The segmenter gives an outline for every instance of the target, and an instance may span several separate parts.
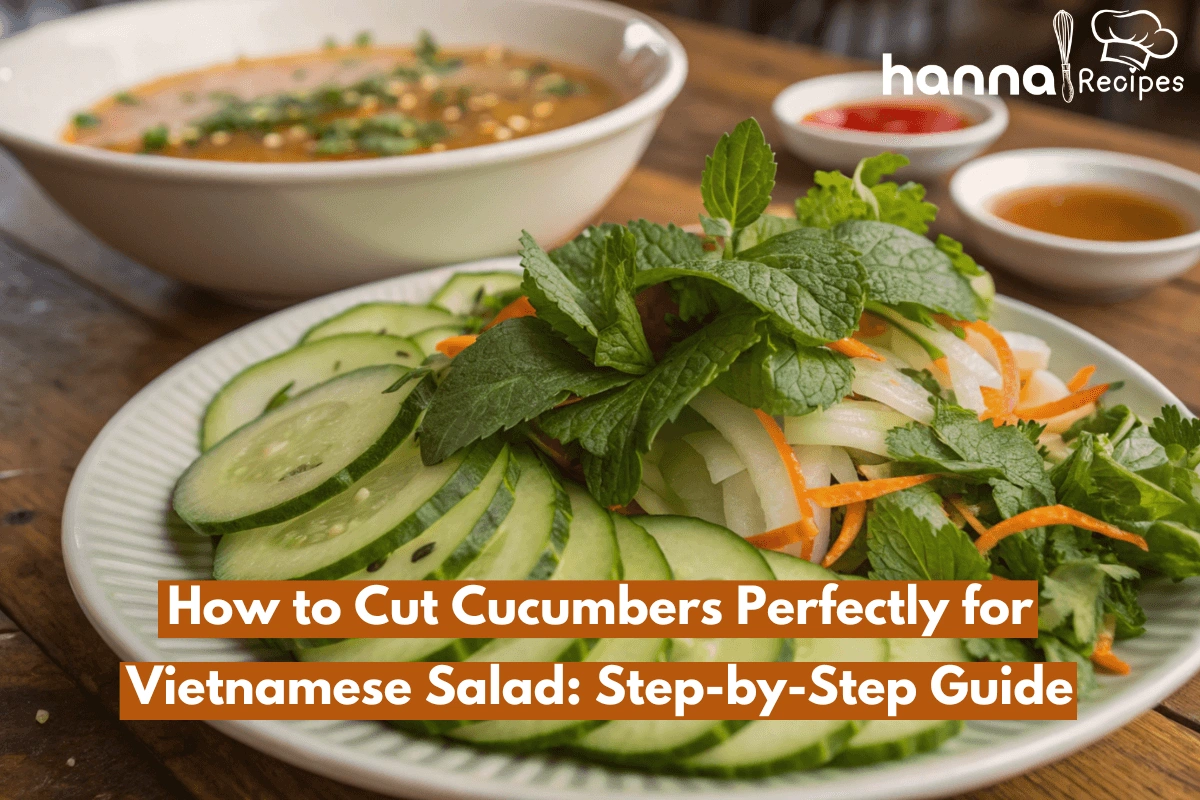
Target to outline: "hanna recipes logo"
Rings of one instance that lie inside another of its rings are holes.
[[[1148,93],[1182,92],[1184,76],[1152,75],[1143,74],[1151,61],[1169,58],[1178,49],[1178,37],[1151,11],[1100,10],[1091,17],[1091,33],[1102,46],[1101,61],[1118,64],[1127,68],[1128,74],[1099,74],[1091,67],[1081,67],[1072,80],[1071,53],[1075,27],[1073,15],[1066,11],[1059,11],[1052,21],[1060,58],[1060,78],[1057,86],[1054,72],[1045,65],[1035,64],[1020,72],[1011,65],[1002,64],[995,67],[986,75],[977,65],[962,65],[951,76],[939,65],[925,65],[914,74],[907,66],[893,63],[892,53],[884,53],[882,59],[883,95],[893,95],[898,81],[903,95],[962,95],[968,91],[975,94],[1001,95],[1006,84],[1008,95],[1060,95],[1066,103],[1072,102],[1078,89],[1078,93],[1134,93],[1142,100]],[[964,89],[969,77],[974,89]]]

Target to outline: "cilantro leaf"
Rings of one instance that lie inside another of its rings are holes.
[[[918,516],[911,507],[905,507],[893,502],[876,501],[868,521],[868,548],[872,579],[897,580],[982,580],[988,578],[988,564],[965,533],[948,521],[936,528],[928,519]]]
[[[1179,409],[1174,406],[1164,406],[1158,418],[1154,419],[1150,426],[1149,433],[1154,439],[1165,447],[1173,444],[1181,446],[1185,451],[1191,452],[1200,446],[1200,419],[1193,418],[1184,419]]]
[[[1078,694],[1082,696],[1094,691],[1097,686],[1093,664],[1087,657],[1055,636],[1044,633],[1037,638],[1036,646],[1043,651],[1045,661],[1062,662],[1070,661],[1077,664],[1077,678]],[[1087,646],[1090,653],[1091,644]]]
[[[1030,649],[1021,639],[979,639],[963,639],[964,648],[975,661],[1010,662],[1033,661],[1033,655]]]
[[[627,503],[637,491],[642,475],[642,455],[648,451],[659,429],[677,416],[692,398],[730,365],[738,355],[760,339],[759,325],[764,316],[748,309],[725,314],[670,349],[652,370],[619,390],[550,411],[539,420],[542,430],[566,444],[577,440],[584,450],[582,463],[589,490],[601,505],[608,506]]]
[[[578,349],[598,364],[637,374],[646,371],[654,364],[633,299],[633,276],[635,269],[636,242],[632,233],[619,226],[591,229],[589,236],[582,236],[550,255],[543,252],[528,233],[522,234],[522,262],[525,272],[522,287],[538,314]]]
[[[881,183],[882,178],[908,164],[908,159],[899,155],[885,153],[860,161],[852,179],[836,171],[830,172],[816,171],[814,178],[815,186],[796,201],[796,216],[802,225],[827,229],[847,220],[872,220],[896,224],[918,234],[925,234],[937,213],[937,206],[924,202],[925,188],[911,181],[901,185],[891,182]]]
[[[923,469],[948,472],[974,482],[987,482],[998,492],[1005,492],[1025,508],[1054,504],[1055,489],[1045,471],[1044,463],[1035,446],[1020,428],[1009,426],[995,427],[991,422],[981,421],[973,412],[934,398],[935,413],[929,428],[916,423],[889,432],[887,440],[890,454],[899,462],[913,464]]]
[[[715,148],[713,155],[707,157],[701,181],[701,193],[705,208],[712,217],[728,220],[734,230],[740,230],[753,222],[767,207],[774,184],[776,169],[774,156],[757,121],[752,118],[743,121],[730,133],[722,135]]]
[[[423,461],[427,464],[438,463],[464,446],[533,418],[573,395],[587,397],[627,383],[632,377],[612,370],[595,368],[583,356],[561,339],[545,321],[534,317],[507,320],[481,334],[475,343],[458,355],[434,396],[420,428],[420,441]]]
[[[823,231],[798,230],[775,238],[741,254],[738,260],[702,260],[642,271],[637,276],[639,286],[685,277],[698,278],[713,282],[741,296],[745,301],[770,314],[776,327],[800,343],[814,346],[846,337],[856,328],[863,309],[865,284],[862,267],[853,251]]]
[[[834,236],[857,251],[867,272],[869,299],[893,307],[917,306],[960,319],[975,320],[986,312],[981,300],[972,288],[969,279],[956,267],[952,258],[925,237],[893,224],[868,221],[848,221],[835,226],[832,231]]]
[[[751,408],[761,409],[771,415],[801,416],[819,408],[826,408],[850,394],[854,368],[849,359],[828,349],[802,346],[783,336],[768,331],[758,343],[740,355],[727,370],[717,378],[714,385],[728,396]]]
[[[1069,635],[1081,646],[1091,645],[1096,639],[1102,615],[1102,597],[1105,581],[1110,577],[1120,580],[1137,577],[1137,571],[1120,565],[1105,565],[1093,560],[1063,562],[1043,579],[1040,587],[1041,597],[1039,604],[1039,629],[1054,632],[1070,620]]]

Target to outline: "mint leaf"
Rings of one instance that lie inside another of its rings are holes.
[[[728,396],[751,408],[760,409],[773,416],[801,416],[819,408],[826,408],[850,394],[854,368],[849,359],[828,349],[802,346],[785,337],[768,331],[758,343],[740,355],[727,370],[713,384]]]
[[[639,270],[668,266],[679,263],[707,258],[701,237],[683,230],[673,224],[664,226],[642,219],[628,222],[627,226],[634,236],[637,244],[637,266]]]
[[[599,328],[593,361],[598,366],[608,366],[631,374],[642,374],[653,366],[654,362],[634,299],[634,278],[637,246],[634,234],[627,229],[617,228],[606,237],[605,244],[595,268],[598,274],[602,317],[596,322]]]
[[[774,184],[776,166],[772,152],[757,121],[752,118],[743,121],[730,133],[725,134],[720,138],[712,155],[707,157],[701,183],[701,193],[705,208],[712,217],[727,220],[735,231],[752,223],[767,207]]]
[[[869,221],[848,221],[833,227],[833,235],[859,253],[868,278],[868,299],[903,310],[905,306],[917,306],[960,319],[975,320],[986,311],[967,278],[955,265],[951,257],[926,238],[896,225]]]
[[[420,442],[423,461],[427,464],[438,463],[468,444],[536,417],[573,395],[587,397],[627,383],[632,377],[612,370],[595,368],[578,352],[561,339],[543,319],[527,317],[505,321],[481,334],[476,342],[457,356],[434,396],[420,428]]]
[[[774,238],[741,254],[737,260],[704,260],[644,271],[637,275],[639,286],[685,277],[700,278],[720,285],[771,316],[775,326],[802,344],[814,346],[846,337],[856,328],[863,309],[865,284],[862,268],[852,249],[834,240],[826,231],[799,230]]]
[[[798,229],[802,227],[797,219],[767,214],[762,214],[751,224],[739,232],[735,252],[741,252],[776,236]]]
[[[988,564],[964,532],[949,522],[937,528],[909,508],[890,503],[876,501],[868,523],[868,549],[871,568],[870,578],[886,580],[985,580],[988,576]]]
[[[643,454],[648,451],[659,429],[677,416],[692,398],[730,365],[738,355],[760,339],[759,324],[765,316],[758,312],[745,310],[725,314],[670,349],[652,370],[619,390],[550,411],[539,419],[541,430],[565,443],[577,441],[585,451],[582,463],[589,490],[603,506],[629,503],[641,483]]]
[[[872,220],[896,224],[918,234],[925,234],[937,213],[937,206],[923,201],[925,190],[921,185],[910,182],[900,185],[880,182],[884,176],[907,164],[909,159],[896,154],[885,153],[860,161],[852,179],[836,171],[830,172],[816,171],[814,178],[815,186],[796,201],[796,216],[801,225],[828,229],[846,220]]]
[[[528,233],[522,233],[522,265],[526,271],[522,287],[538,314],[574,346],[598,364],[637,374],[647,371],[653,364],[633,298],[633,275],[635,271],[636,241],[633,234],[620,226],[610,225],[590,229],[552,254],[544,253]]]

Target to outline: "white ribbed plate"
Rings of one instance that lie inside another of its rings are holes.
[[[1101,737],[1159,702],[1200,668],[1200,583],[1152,586],[1143,596],[1149,619],[1146,636],[1118,646],[1134,669],[1131,678],[1102,678],[1100,692],[1081,705],[1079,721],[1063,723],[968,723],[963,734],[935,752],[901,762],[851,770],[825,769],[752,782],[664,778],[607,769],[564,758],[486,754],[464,746],[414,739],[372,722],[217,722],[215,728],[297,766],[355,785],[409,798],[537,798],[571,800],[659,795],[755,800],[784,797],[827,800],[938,796],[985,785],[1058,758]],[[311,324],[367,299],[424,302],[456,267],[447,267],[344,291],[276,313],[210,344],[166,372],[129,401],[97,437],[76,472],[63,514],[63,548],[68,575],[82,608],[104,639],[125,660],[241,660],[255,657],[247,647],[231,640],[161,640],[156,637],[156,580],[210,578],[211,546],[207,538],[165,524],[171,485],[197,454],[197,426],[206,403],[226,380],[243,367],[292,346]],[[1126,380],[1119,397],[1142,415],[1154,415],[1162,404],[1179,402],[1163,385],[1125,356],[1082,330],[1026,304],[999,297],[995,314],[998,326],[1039,335],[1051,344],[1056,372],[1067,375],[1085,363],[1097,363],[1099,381]],[[516,269],[515,258],[475,262],[464,269]]]

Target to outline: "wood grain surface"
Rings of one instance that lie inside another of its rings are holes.
[[[117,658],[93,630],[74,600],[64,569],[59,541],[62,504],[74,468],[100,427],[143,385],[197,347],[259,316],[156,275],[105,247],[60,214],[5,156],[0,159],[0,476],[0,552],[0,798],[212,798],[216,800],[374,797],[296,769],[229,739],[203,723],[120,723],[116,711]],[[813,168],[784,153],[768,109],[773,95],[795,80],[858,66],[811,51],[666,17],[689,51],[692,71],[682,96],[670,108],[641,165],[599,216],[604,219],[691,222],[700,210],[698,179],[704,156],[719,135],[747,116],[757,116],[780,155],[778,201],[789,201],[808,187]],[[991,800],[1026,798],[1196,798],[1200,794],[1200,683],[1195,680],[1153,712],[1072,757],[967,797]],[[1195,410],[1200,403],[1200,273],[1194,271],[1140,298],[1106,307],[1065,304],[1003,274],[997,274],[1000,291],[1042,306],[1091,331],[1147,366]],[[997,147],[1088,146],[1148,155],[1200,171],[1200,145],[1107,124],[1064,112],[1012,103],[1012,124]],[[944,209],[937,227],[954,235],[960,227],[941,184],[929,193]],[[39,707],[52,712],[44,726],[34,720]]]

